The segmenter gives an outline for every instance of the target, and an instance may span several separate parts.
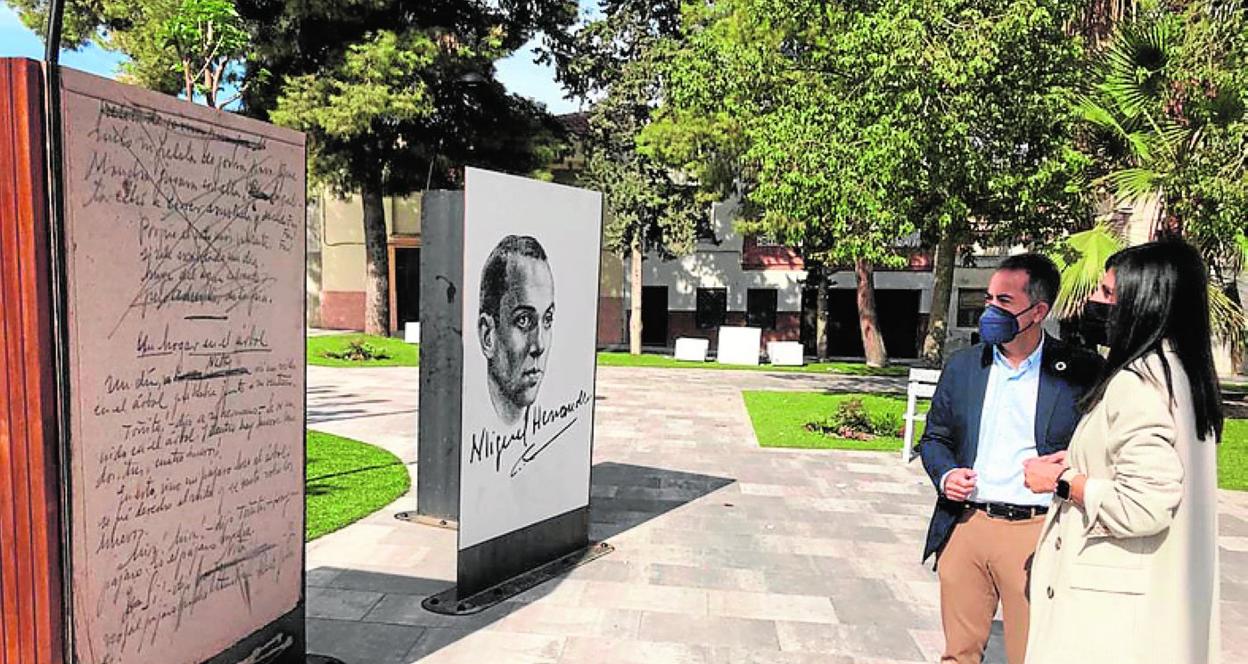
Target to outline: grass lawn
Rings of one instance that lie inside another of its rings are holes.
[[[834,394],[813,392],[745,391],[743,396],[760,445],[766,447],[781,447],[889,451],[900,451],[902,443],[899,437],[882,437],[869,441],[858,441],[829,436],[806,430],[805,425],[809,422],[820,420],[834,412],[838,404],[853,397],[861,397],[868,411],[877,413],[890,412],[900,415],[905,412],[905,398],[872,395]],[[1234,419],[1226,422],[1223,438],[1219,448],[1219,486],[1223,489],[1248,491],[1248,420]],[[920,411],[926,411],[928,403],[920,400]],[[923,424],[917,424],[916,440],[922,432]]]
[[[390,452],[363,442],[314,431],[307,431],[307,506],[306,540],[310,541],[351,524],[385,506],[404,494],[410,488],[410,477],[404,464]]]
[[[407,343],[399,339],[361,334],[360,333],[307,337],[307,361],[309,365],[333,367],[393,367],[397,366],[414,367],[419,365],[419,346]],[[329,357],[326,352],[340,352],[346,349],[350,343],[356,341],[360,341],[387,354],[388,358],[362,361],[356,361]]]
[[[1219,482],[1220,488],[1233,490],[1248,491],[1248,420],[1226,420],[1222,441],[1219,447],[1218,456]]]
[[[861,398],[867,411],[874,413],[894,413],[899,419],[905,411],[906,403],[905,397],[857,394],[834,394],[814,392],[744,391],[743,396],[760,445],[766,447],[778,447],[885,451],[900,452],[902,445],[901,437],[879,437],[869,441],[851,440],[806,430],[806,423],[823,419],[835,411],[838,404],[855,397]],[[921,422],[917,426],[916,439],[921,434],[923,426]],[[920,411],[926,411],[928,403],[920,401]]]
[[[307,360],[309,365],[333,367],[384,367],[401,366],[414,367],[419,365],[419,346],[396,339],[355,333],[318,336],[307,338]],[[622,352],[602,352],[597,355],[597,365],[602,366],[653,367],[682,369],[695,368],[708,369],[751,370],[773,372],[875,376],[908,376],[908,368],[903,366],[893,366],[882,368],[871,368],[862,363],[842,362],[812,363],[803,367],[745,366],[721,365],[715,362],[684,362],[665,355],[648,354],[635,356]],[[381,360],[354,361],[328,357],[325,352],[342,352],[352,341],[362,341],[387,353],[391,357]]]
[[[908,367],[892,366],[881,368],[871,368],[862,363],[840,362],[814,363],[801,367],[777,367],[769,365],[747,366],[722,365],[715,362],[695,362],[679,361],[665,355],[645,354],[637,356],[622,352],[603,352],[598,354],[597,362],[599,366],[613,366],[716,369],[745,370],[798,373],[891,376],[908,376]]]

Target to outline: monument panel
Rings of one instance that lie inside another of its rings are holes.
[[[213,658],[299,606],[302,595],[304,512],[304,262],[305,148],[302,134],[64,69],[65,221],[70,395],[70,504],[73,653],[81,664],[196,664]],[[259,657],[302,647],[301,636],[278,632],[247,652]]]
[[[463,288],[463,377],[459,504],[460,591],[467,594],[586,544],[594,399],[595,355],[602,203],[600,193],[469,168],[465,188]],[[556,531],[523,531],[544,522],[556,523]]]

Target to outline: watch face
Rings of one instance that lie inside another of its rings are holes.
[[[1069,500],[1070,485],[1068,481],[1064,480],[1058,480],[1056,487],[1056,493],[1058,497],[1064,500]]]

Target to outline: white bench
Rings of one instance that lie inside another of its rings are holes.
[[[910,369],[907,390],[907,407],[903,418],[905,423],[903,441],[902,460],[907,463],[914,458],[914,439],[917,422],[926,422],[926,415],[917,412],[917,399],[930,399],[934,394],[942,371],[933,369]]]
[[[680,337],[676,339],[675,348],[675,359],[679,361],[705,362],[706,360],[709,348],[709,339],[697,338]]]
[[[804,366],[804,348],[800,342],[778,341],[772,341],[767,343],[767,353],[770,364],[777,366]]]

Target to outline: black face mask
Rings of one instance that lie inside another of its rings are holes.
[[[1102,302],[1088,301],[1084,306],[1079,321],[1079,333],[1087,342],[1100,346],[1110,346],[1110,327],[1115,305]]]

